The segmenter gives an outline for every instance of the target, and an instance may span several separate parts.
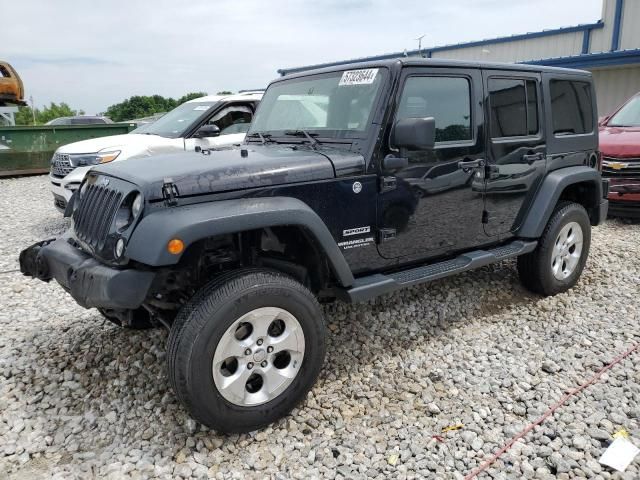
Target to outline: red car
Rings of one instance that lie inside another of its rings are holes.
[[[602,154],[602,176],[610,179],[609,204],[609,214],[615,216],[640,217],[640,92],[632,97],[616,111],[603,119],[600,123],[599,143]]]

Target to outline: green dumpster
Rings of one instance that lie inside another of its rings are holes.
[[[44,126],[0,126],[0,176],[44,173],[48,172],[50,159],[57,148],[63,145],[87,139],[128,133],[135,128],[135,124],[130,123],[107,124]]]

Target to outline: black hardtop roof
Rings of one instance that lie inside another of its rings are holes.
[[[321,73],[325,73],[337,71],[365,69],[369,68],[382,67],[394,68],[400,66],[447,67],[469,68],[537,72],[544,72],[562,74],[572,74],[578,76],[584,76],[591,77],[591,73],[585,70],[571,69],[538,65],[508,63],[471,61],[461,60],[420,58],[412,57],[402,57],[400,58],[364,62],[346,63],[334,66],[311,69],[285,75],[275,81]]]

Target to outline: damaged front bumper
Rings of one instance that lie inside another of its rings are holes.
[[[71,294],[78,304],[86,308],[136,309],[144,302],[155,276],[154,272],[131,269],[117,269],[105,265],[71,244],[69,234],[58,238],[36,243],[20,253],[20,269],[23,274],[45,281],[54,279]]]

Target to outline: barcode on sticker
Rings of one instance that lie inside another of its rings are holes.
[[[344,86],[359,85],[372,84],[375,79],[378,72],[377,68],[373,69],[368,69],[352,70],[343,72],[342,76],[339,83],[339,86]]]

